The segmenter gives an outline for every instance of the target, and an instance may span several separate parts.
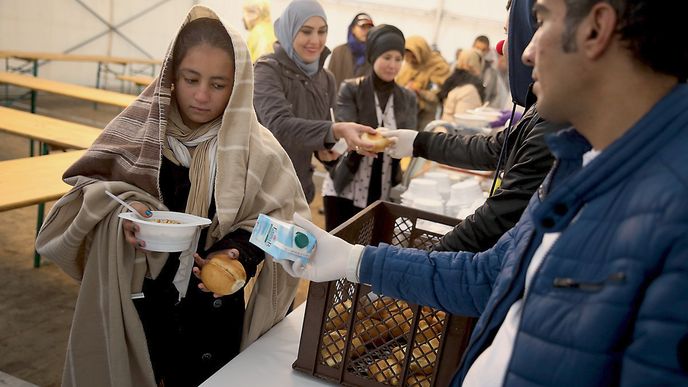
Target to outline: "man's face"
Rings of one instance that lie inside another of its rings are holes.
[[[543,117],[553,122],[568,122],[570,109],[574,107],[577,96],[586,83],[582,81],[583,64],[578,52],[565,53],[562,46],[562,37],[565,27],[566,7],[563,0],[537,0],[534,8],[539,27],[523,54],[522,59],[525,64],[533,67],[534,92],[538,98],[538,109]]]

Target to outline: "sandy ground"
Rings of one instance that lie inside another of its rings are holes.
[[[79,288],[77,283],[63,273],[53,263],[44,261],[39,269],[33,269],[33,247],[35,238],[37,205],[0,213],[0,371],[39,386],[59,386],[67,341],[73,312]],[[39,113],[102,128],[120,110],[100,105],[96,111],[93,104],[58,97],[40,95],[38,101]],[[28,141],[23,138],[0,133],[0,160],[28,157]],[[317,210],[321,205],[320,196],[316,195],[316,200],[311,206],[315,223],[324,226],[324,220]],[[296,302],[301,303],[306,298],[307,284],[302,283]]]

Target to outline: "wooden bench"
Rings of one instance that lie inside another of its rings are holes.
[[[0,197],[0,211],[4,211],[37,204],[57,199],[64,195],[71,187],[62,181],[62,176],[66,169],[84,154],[84,150],[56,153],[48,155],[0,161],[0,184],[3,188]]]
[[[25,137],[62,148],[81,149],[87,149],[95,140],[100,135],[101,130],[97,128],[61,120],[4,107],[0,107],[0,131],[19,136]]]
[[[62,181],[62,176],[66,169],[81,157],[86,150],[74,151],[12,160],[0,161],[0,184],[3,188],[0,197],[0,211],[10,210],[38,204],[37,233],[41,228],[44,215],[44,208],[43,203],[58,199],[68,192],[72,187]],[[40,255],[34,253],[34,267],[40,267]]]
[[[133,95],[93,88],[29,76],[14,73],[0,72],[0,83],[4,83],[30,89],[34,91],[43,91],[55,94],[67,96],[98,103],[102,103],[122,107],[126,107],[137,98]],[[32,98],[31,111],[35,113],[35,98]]]

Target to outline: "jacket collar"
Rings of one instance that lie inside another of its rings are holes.
[[[652,158],[661,153],[661,149],[671,142],[680,132],[688,129],[688,84],[679,84],[665,96],[642,118],[629,130],[606,149],[585,168],[581,170],[581,161],[583,153],[590,149],[590,145],[579,133],[572,129],[558,133],[548,138],[548,144],[557,161],[557,167],[552,171],[553,187],[549,195],[534,212],[535,222],[547,232],[560,231],[567,226],[584,203],[621,185],[632,173],[640,168]],[[567,175],[563,181],[559,175]]]

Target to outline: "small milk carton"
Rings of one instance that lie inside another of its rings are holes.
[[[292,224],[282,221],[276,219],[260,213],[254,228],[249,241],[256,246],[277,260],[301,261],[305,264],[313,252],[317,242],[315,236],[302,228]]]

